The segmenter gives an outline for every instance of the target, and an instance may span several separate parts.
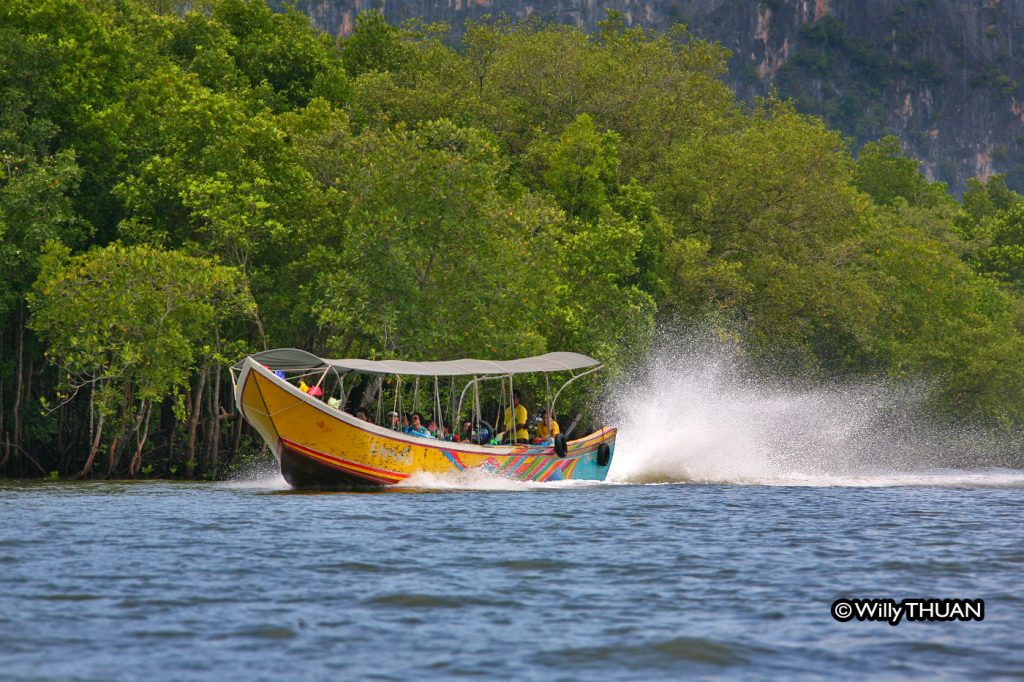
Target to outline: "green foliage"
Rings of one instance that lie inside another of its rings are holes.
[[[232,316],[251,314],[253,305],[244,281],[236,270],[174,251],[164,251],[146,246],[126,247],[116,244],[73,257],[68,248],[52,242],[43,253],[40,276],[28,298],[33,314],[30,326],[47,342],[47,356],[65,372],[65,390],[76,391],[90,385],[96,393],[99,413],[123,418],[131,412],[133,401],[157,401],[187,386],[192,371],[200,362],[214,357],[219,350],[211,341],[219,324]]]
[[[81,178],[81,169],[76,165],[73,152],[66,150],[38,160],[6,154],[0,157],[0,223],[0,270],[5,274],[0,281],[0,314],[7,314],[16,307],[39,273],[39,252],[46,242],[55,240],[70,244],[78,244],[84,236],[85,227],[74,212],[70,197],[75,191]]]
[[[568,125],[558,139],[553,141],[538,139],[532,147],[528,155],[534,157],[538,175],[537,182],[553,194],[556,201],[570,216],[588,221],[596,219],[607,204],[619,181],[619,162],[617,153],[618,135],[612,132],[599,133],[589,115],[581,114],[577,119]]]
[[[468,56],[471,86],[464,104],[481,124],[496,132],[507,148],[519,152],[526,149],[538,129],[550,135],[559,134],[581,114],[588,114],[598,131],[612,130],[620,135],[619,152],[625,176],[649,180],[672,141],[719,128],[736,116],[732,95],[719,78],[725,72],[725,49],[694,38],[680,28],[663,35],[652,35],[640,29],[626,29],[614,19],[604,24],[598,36],[588,36],[573,28],[533,23],[513,25],[503,22],[468,24],[462,47]],[[463,80],[454,84],[463,88]]]
[[[1017,201],[985,223],[981,246],[973,258],[978,269],[1014,287],[1019,294],[1024,294],[1024,202]]]
[[[317,96],[339,103],[347,97],[348,87],[342,60],[326,37],[314,32],[306,15],[290,9],[283,14],[274,14],[264,3],[241,0],[221,0],[213,4],[209,20],[215,31],[226,29],[232,40],[219,43],[251,87],[269,86],[273,94],[263,100],[277,111],[304,105]],[[186,42],[184,46],[187,54],[193,47]],[[199,60],[203,65],[213,60]],[[217,43],[208,47],[218,49]]]
[[[893,374],[905,376],[927,376],[939,382],[939,404],[960,419],[981,415],[1007,426],[1019,419],[1015,406],[1022,397],[1024,339],[1016,327],[1022,301],[998,287],[992,279],[974,273],[948,246],[902,225],[891,215],[881,217],[874,235],[876,250],[869,255],[871,277],[877,280],[877,286],[886,293],[878,341],[885,347]]]
[[[351,76],[356,77],[371,71],[399,72],[410,57],[410,49],[404,42],[400,31],[387,23],[380,11],[362,11],[357,17],[352,34],[342,42],[342,59],[347,71]]]
[[[478,131],[461,129],[443,119],[412,132],[365,133],[354,139],[350,157],[343,158],[337,174],[352,205],[345,218],[342,248],[317,250],[308,263],[317,270],[320,295],[314,304],[320,323],[332,332],[331,346],[343,354],[351,351],[380,356],[435,357],[461,352],[487,355],[529,353],[543,349],[544,341],[527,321],[537,319],[547,307],[551,262],[545,249],[557,238],[558,214],[527,196],[502,187],[502,167],[494,140]]]
[[[893,205],[899,198],[914,206],[934,206],[951,201],[943,183],[934,182],[930,183],[922,175],[917,160],[903,156],[897,137],[889,135],[876,142],[869,142],[862,147],[857,162],[855,183],[858,188],[870,195],[875,202],[882,205]]]
[[[737,313],[755,345],[796,371],[862,371],[872,365],[866,350],[877,294],[864,285],[859,270],[849,265],[859,247],[867,203],[852,185],[853,165],[842,139],[815,120],[797,114],[790,106],[768,100],[739,129],[674,148],[668,171],[657,187],[667,217],[677,225],[678,236],[697,240],[670,252],[674,262],[713,259],[704,266],[710,281],[695,283],[691,277],[675,277],[684,290],[669,296],[692,301],[696,292],[704,291],[709,305]]]
[[[984,183],[973,177],[967,181],[967,189],[962,197],[963,218],[959,223],[968,230],[970,225],[976,225],[985,220],[993,218],[1001,212],[1008,210],[1021,201],[1022,197],[1008,188],[1005,177],[997,174],[989,177]]]
[[[164,404],[180,422],[162,434],[161,446],[188,439],[187,456],[167,452],[155,467],[134,462],[130,471],[209,476],[222,469],[230,385],[218,368],[253,346],[298,346],[317,353],[417,359],[473,355],[494,358],[566,349],[592,353],[615,369],[649,344],[658,320],[712,319],[728,328],[755,358],[797,376],[823,378],[879,373],[934,381],[938,410],[1011,426],[1023,421],[1024,205],[999,176],[971,184],[960,205],[903,154],[893,137],[866,143],[854,160],[843,137],[776,97],[742,108],[721,80],[727,52],[678,28],[662,34],[629,28],[613,13],[594,36],[569,27],[486,19],[468,22],[458,50],[445,45],[444,26],[389,26],[378,11],[361,13],[351,36],[336,43],[293,10],[275,14],[259,1],[213,0],[183,7],[173,2],[78,3],[68,0],[12,1],[0,5],[0,310],[0,379],[66,411],[66,431],[84,451],[90,413],[74,392],[93,396],[112,444],[134,432],[141,450],[153,406]],[[780,77],[833,123],[856,119],[860,139],[875,137],[874,98],[881,83],[905,73],[940,79],[929,64],[898,64],[889,53],[854,40],[840,23],[827,19],[811,24]],[[43,450],[56,430],[51,419],[24,420],[28,397],[4,390],[1,431]],[[827,79],[837,66],[862,87],[834,97]],[[568,398],[582,408],[592,400],[581,388]],[[918,38],[896,34],[897,48]]]

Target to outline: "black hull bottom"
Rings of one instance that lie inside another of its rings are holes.
[[[280,456],[281,474],[293,488],[303,490],[377,491],[384,489],[383,485],[330,467],[282,445]]]

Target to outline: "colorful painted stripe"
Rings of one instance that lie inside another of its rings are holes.
[[[531,468],[531,466],[535,464],[536,458],[531,458],[523,457],[523,462],[514,470],[513,475],[516,479],[523,480],[525,477],[527,470]]]
[[[461,460],[456,453],[451,451],[445,450],[441,450],[441,452],[455,467],[459,471],[465,470],[466,466]]]
[[[532,478],[534,474],[548,462],[551,461],[545,457],[535,457],[533,462],[530,467],[527,468],[523,475],[524,479],[528,479]]]
[[[521,464],[526,458],[525,456],[513,456],[507,457],[505,461],[498,470],[498,473],[503,473],[509,470],[513,470]]]
[[[550,472],[559,465],[560,461],[558,460],[550,460],[533,475],[533,480],[538,481],[546,480],[546,476],[550,475]]]
[[[562,460],[554,467],[549,471],[543,480],[549,480],[558,473],[558,479],[563,479],[565,471],[570,464],[570,460]]]

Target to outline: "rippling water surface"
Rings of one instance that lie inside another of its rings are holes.
[[[828,480],[822,485],[657,484],[653,485],[513,486],[499,482],[431,482],[430,487],[375,494],[304,494],[285,491],[280,479],[216,484],[134,483],[0,483],[0,678],[19,680],[420,679],[447,677],[585,680],[730,676],[736,678],[810,676],[861,678],[866,672],[906,677],[1024,675],[1020,636],[1024,628],[1024,474],[1011,470],[937,471],[922,474]],[[830,603],[842,597],[984,597],[985,622],[838,623],[830,617]]]

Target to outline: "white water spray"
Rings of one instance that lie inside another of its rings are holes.
[[[1024,472],[992,468],[1013,460],[1004,439],[980,433],[939,427],[925,416],[923,386],[894,386],[880,381],[807,388],[767,379],[745,366],[738,351],[726,345],[705,340],[663,347],[625,383],[614,389],[609,410],[619,431],[610,481],[635,483],[694,482],[805,485],[1024,485]]]

